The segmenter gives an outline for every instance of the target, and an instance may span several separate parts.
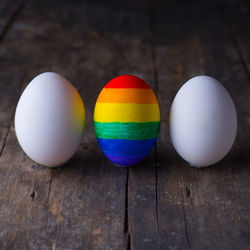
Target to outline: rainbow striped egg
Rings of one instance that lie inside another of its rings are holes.
[[[130,166],[142,160],[150,152],[156,141],[159,133],[160,123],[160,111],[157,99],[153,91],[147,83],[140,78],[130,75],[122,75],[111,80],[102,90],[96,102],[94,113],[94,123],[95,131],[100,147],[109,160],[119,166]]]

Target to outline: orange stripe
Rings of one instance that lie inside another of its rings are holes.
[[[149,104],[158,103],[158,102],[154,93],[151,89],[145,89],[125,88],[103,88],[97,100],[97,102],[102,103],[130,103]]]

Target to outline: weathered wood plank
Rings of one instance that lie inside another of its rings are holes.
[[[0,53],[1,64],[0,69],[0,80],[2,84],[0,86],[0,155],[6,139],[8,133],[10,121],[14,110],[15,104],[19,94],[18,87],[21,83],[24,76],[24,72],[16,67],[12,67],[12,72],[18,75],[18,80],[14,79],[12,73],[10,73],[10,70],[8,58],[8,52],[3,48]],[[0,43],[4,38],[8,30],[11,26],[21,11],[24,6],[24,1],[22,0],[13,2],[8,0],[4,0],[0,2]],[[8,82],[8,84],[5,83]]]
[[[111,9],[100,3],[90,4],[64,2],[58,3],[40,1],[30,2],[4,41],[3,48],[9,51],[17,65],[22,65],[23,70],[27,72],[26,81],[41,72],[51,70],[62,74],[75,84],[83,97],[87,112],[87,125],[83,143],[76,155],[64,168],[52,169],[45,168],[35,164],[25,156],[17,143],[12,125],[0,162],[1,170],[0,181],[4,190],[1,194],[0,241],[1,248],[64,249],[125,249],[127,244],[125,204],[127,169],[115,168],[105,159],[98,146],[94,134],[92,122],[92,113],[98,93],[107,81],[116,75],[125,73],[140,74],[147,81],[152,72],[150,54],[148,54],[148,41],[144,41],[148,29],[143,22],[135,22],[139,9],[134,10],[131,4],[125,3],[121,6],[113,4]],[[139,11],[139,17],[146,14]]]
[[[0,88],[0,157],[6,142],[6,139],[9,133],[11,124],[11,120],[13,117],[15,109],[15,105],[17,101],[20,94],[20,89],[21,89],[26,77],[26,72],[22,69],[18,63],[18,57],[15,57],[16,50],[14,48],[11,52],[8,48],[8,46],[4,46],[4,39],[6,34],[8,30],[13,24],[13,23],[20,13],[24,5],[24,1],[16,1],[14,2],[6,0],[0,2],[0,83],[1,81]],[[3,178],[2,182],[0,186],[0,190],[1,194],[5,191],[7,180],[8,172],[4,171],[0,167],[0,174]],[[18,44],[14,42],[15,46]],[[4,213],[3,216],[7,216]],[[14,44],[11,42],[12,46]],[[16,60],[12,60],[15,58]]]
[[[135,166],[129,168],[128,183],[128,231],[130,238],[131,249],[160,249],[158,248],[166,249],[165,240],[164,242],[160,240],[158,224],[158,206],[157,195],[158,189],[156,153],[156,146],[147,158]],[[141,62],[133,66],[140,69],[144,76],[144,79],[150,84],[154,91],[157,91],[157,76],[155,70],[154,60],[155,52],[153,47],[154,39],[152,32],[153,27],[152,18],[152,4],[149,4],[141,9],[141,14],[139,19],[135,18],[134,22],[143,22],[147,30],[144,37],[145,45],[145,50],[141,58]],[[149,71],[149,76],[145,79],[145,70]]]
[[[0,45],[0,55],[1,81],[7,84],[0,84],[0,140],[3,150],[0,161],[0,248],[7,249],[168,249],[248,249],[250,244],[249,239],[249,163],[248,156],[250,135],[248,131],[249,117],[249,80],[234,42],[220,14],[222,10],[212,3],[201,4],[159,1],[151,6],[147,3],[139,1],[133,3],[110,1],[108,5],[98,0],[90,3],[63,1],[55,3],[48,1],[30,2],[24,12],[13,25]],[[37,74],[47,70],[55,71],[65,76],[76,85],[84,100],[87,113],[87,124],[83,143],[79,151],[65,167],[51,170],[35,164],[25,156],[17,143],[13,126],[10,122],[23,82],[27,83]],[[168,136],[168,114],[172,100],[178,89],[187,79],[198,74],[209,74],[221,81],[231,94],[236,104],[239,118],[239,130],[236,143],[231,153],[221,162],[210,168],[198,170],[189,167],[174,151]],[[147,81],[158,94],[161,107],[162,124],[158,147],[143,162],[128,170],[115,167],[105,159],[96,142],[92,122],[92,113],[98,93],[109,80],[116,75],[128,73],[138,75]],[[240,45],[248,53],[245,34],[240,31],[235,37]]]
[[[173,2],[168,4],[162,3],[155,8],[157,43],[156,53],[158,77],[159,81],[158,94],[161,106],[163,122],[158,148],[159,165],[158,170],[158,212],[159,230],[161,234],[168,238],[168,249],[248,249],[250,244],[249,236],[249,223],[250,219],[249,208],[249,164],[247,153],[249,146],[249,134],[246,121],[249,115],[249,105],[246,105],[248,99],[249,87],[248,81],[236,50],[226,28],[216,5],[212,3],[187,3]],[[169,138],[167,126],[168,114],[173,98],[181,85],[190,78],[200,74],[208,74],[218,79],[228,89],[234,100],[238,111],[239,123],[238,136],[235,145],[229,155],[222,161],[211,168],[201,169],[190,168],[174,151]],[[182,210],[182,219],[178,217]]]
[[[102,28],[117,19],[116,25],[119,26],[122,20],[118,18],[120,13],[112,12],[104,6],[96,7],[84,4],[59,3],[41,2],[30,2],[2,44],[3,48],[13,56],[12,60],[27,72],[29,80],[38,73],[49,70],[56,71],[69,79],[76,85],[84,99],[87,112],[87,124],[84,138],[84,142],[75,157],[64,168],[48,169],[35,164],[26,157],[18,145],[15,136],[13,126],[12,127],[0,160],[1,172],[1,184],[3,188],[1,195],[0,242],[1,248],[27,249],[75,249],[79,248],[90,249],[116,249],[121,248],[127,243],[123,233],[124,227],[125,198],[126,170],[110,167],[109,163],[102,163],[104,159],[97,144],[93,130],[92,121],[92,112],[98,92],[111,77],[116,69],[115,60],[113,50],[114,44],[119,43],[119,38],[113,39],[112,34],[105,34]],[[100,19],[99,12],[101,8],[106,15],[107,19]],[[15,71],[9,71],[10,76]]]

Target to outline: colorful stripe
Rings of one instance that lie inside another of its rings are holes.
[[[149,89],[123,88],[118,89],[108,88],[104,88],[100,94],[97,100],[98,103],[128,103],[149,104],[158,104],[157,100],[152,90],[153,89]]]
[[[129,157],[134,156],[132,157],[142,156],[146,156],[156,142],[156,138],[145,140],[122,140],[102,139],[98,138],[99,145],[100,145],[104,153],[107,154],[117,156]]]
[[[104,87],[99,96],[96,103],[94,113],[94,125],[97,138],[99,144],[107,158],[114,163],[121,166],[130,166],[142,160],[150,151],[154,145],[158,136],[160,125],[160,111],[156,96],[153,91],[146,82],[139,78],[130,75],[118,76],[112,80]]]
[[[94,121],[101,122],[108,122],[106,123],[115,122],[144,122],[159,121],[160,119],[160,114],[159,105],[157,104],[147,104],[117,103],[96,103],[94,115]]]
[[[134,88],[147,89],[151,89],[149,85],[146,82],[139,78],[131,75],[123,75],[118,77],[117,77],[111,80],[104,88]]]
[[[94,122],[95,131],[97,138],[108,139],[113,139],[134,140],[142,140],[154,138],[157,138],[159,132],[160,126],[160,122],[135,123],[119,123],[121,122],[106,123]]]
[[[122,156],[117,156],[109,154],[105,154],[109,160],[119,166],[129,166],[137,163],[144,159],[146,155],[144,156],[137,156],[133,157],[127,156],[126,157]]]

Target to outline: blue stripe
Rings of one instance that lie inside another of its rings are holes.
[[[105,154],[109,154],[115,156],[131,157],[132,156],[140,156],[144,157],[148,154],[155,143],[157,139],[157,138],[142,140],[132,140],[106,139],[102,139],[98,138],[98,141],[100,146]]]
[[[135,164],[139,162],[145,158],[145,156],[127,157],[129,156],[123,157],[125,156],[116,156],[108,154],[106,154],[107,158],[112,162],[120,166],[130,166]]]

